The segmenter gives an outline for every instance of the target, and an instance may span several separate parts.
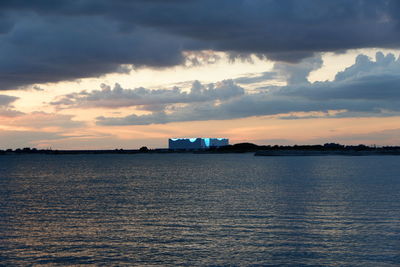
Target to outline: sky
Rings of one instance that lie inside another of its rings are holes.
[[[145,145],[151,148],[167,148],[167,138],[192,137],[228,137],[231,143],[250,142],[262,145],[320,144],[334,142],[345,144],[400,145],[400,1],[394,0],[218,0],[111,0],[1,0],[0,6],[0,149],[29,147],[59,149],[135,149]]]

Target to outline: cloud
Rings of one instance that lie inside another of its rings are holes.
[[[33,131],[25,132],[27,131],[10,131],[2,130],[0,133],[0,138],[2,141],[2,146],[0,149],[16,148],[29,147],[34,147],[43,140],[58,140],[66,138],[58,133],[47,132]]]
[[[380,131],[374,131],[366,133],[361,133],[357,134],[353,133],[344,134],[340,134],[334,137],[335,142],[338,142],[344,144],[366,144],[370,145],[375,144],[385,144],[389,145],[398,144],[400,141],[400,128],[395,129],[387,129]],[[327,142],[332,141],[332,138],[329,139],[325,138],[316,138],[309,141],[312,143],[323,143]]]
[[[5,95],[0,95],[0,107],[5,106],[9,106],[10,104],[18,99],[17,97]]]
[[[0,107],[0,117],[15,117],[25,114],[21,112],[13,109],[6,108]]]
[[[248,85],[260,83],[264,83],[267,81],[275,81],[284,82],[290,85],[309,84],[308,77],[311,71],[321,68],[323,63],[321,55],[318,54],[313,57],[308,58],[304,59],[297,63],[279,62],[274,63],[273,69],[270,71],[254,74],[254,73],[234,79],[237,84]],[[270,89],[270,86],[258,87],[260,89]]]
[[[309,99],[320,100],[324,100],[341,99],[348,100],[352,99],[357,100],[369,100],[373,101],[388,100],[399,100],[400,96],[400,59],[396,59],[394,55],[389,53],[385,56],[382,52],[378,52],[374,61],[364,55],[357,56],[355,64],[340,72],[336,76],[333,82],[316,82],[312,84],[302,85],[295,85],[281,88],[273,93],[276,95],[294,96],[305,97]],[[393,108],[390,104],[387,108]]]
[[[180,64],[183,59],[181,52],[182,38],[174,38],[156,30],[137,27],[129,33],[121,32],[116,24],[101,18],[93,18],[87,19],[78,17],[66,18],[51,17],[51,18],[28,14],[26,18],[21,18],[10,32],[0,36],[0,43],[2,47],[0,54],[2,58],[0,65],[0,89],[11,89],[32,84],[54,82],[85,77],[93,77],[112,72],[121,72],[121,64],[133,64],[138,67],[143,66],[153,66],[160,67]]]
[[[397,0],[361,0],[357,1],[339,0],[335,1],[311,0],[176,0],[170,1],[144,0],[79,0],[39,1],[0,1],[0,44],[2,48],[0,52],[0,90],[6,90],[36,84],[99,76],[108,73],[121,71],[120,66],[132,64],[136,66],[163,67],[184,63],[184,52],[209,50],[222,51],[236,55],[256,54],[266,56],[275,61],[296,62],[322,51],[342,51],[347,49],[376,47],[389,48],[400,47],[400,5]]]
[[[23,114],[22,112],[16,111],[12,105],[12,103],[19,99],[17,98],[19,97],[4,95],[0,95],[0,117],[13,117],[18,116]]]
[[[171,90],[167,89],[152,90],[141,87],[134,89],[125,89],[116,83],[113,89],[103,83],[100,90],[96,90],[89,92],[83,91],[79,93],[74,93],[62,96],[50,103],[60,108],[91,108],[95,107],[114,108],[136,106],[140,106],[144,110],[163,110],[166,105],[177,104],[182,104],[230,99],[244,94],[244,89],[237,85],[231,80],[225,80],[215,84],[204,85],[197,81],[193,83],[189,92],[182,91],[179,87],[175,87]]]
[[[21,114],[21,115],[14,118],[10,121],[6,121],[5,124],[11,127],[22,127],[31,129],[36,130],[42,130],[46,128],[56,127],[62,129],[69,129],[81,127],[85,126],[85,122],[77,121],[72,120],[74,116],[61,114],[41,112],[32,112],[30,113]]]
[[[277,75],[281,79],[286,81],[288,85],[294,85],[296,86],[304,84],[309,84],[308,76],[311,71],[316,70],[322,67],[322,60],[321,55],[316,55],[316,56],[304,59],[296,64],[293,64],[281,62],[275,63],[273,69]]]
[[[98,125],[136,125],[155,124],[185,121],[212,120],[222,120],[254,116],[275,115],[288,119],[304,118],[304,116],[292,115],[281,115],[291,113],[312,113],[310,118],[323,117],[398,116],[400,109],[398,102],[400,98],[400,60],[389,54],[385,56],[379,52],[376,56],[376,62],[360,54],[355,64],[337,75],[334,81],[319,82],[311,83],[306,79],[310,71],[321,65],[319,58],[302,60],[299,64],[290,67],[281,65],[276,68],[286,75],[289,80],[288,85],[272,87],[268,90],[263,90],[256,93],[247,93],[235,98],[230,98],[216,103],[211,101],[196,103],[176,108],[170,112],[159,111],[144,115],[133,114],[125,117],[98,117]],[[290,82],[290,78],[296,81],[296,83]]]
[[[0,126],[2,129],[0,132],[0,139],[4,147],[0,147],[0,149],[36,146],[44,142],[47,143],[51,140],[58,141],[73,138],[79,138],[87,126],[84,122],[78,121],[74,121],[72,115],[68,115],[42,112],[38,112],[24,113],[9,109],[10,110],[2,110],[0,106],[0,116],[9,117],[2,120],[0,120]],[[80,133],[77,137],[74,131],[78,129]],[[2,114],[7,112],[11,114],[4,114]]]
[[[239,78],[234,79],[234,82],[239,84],[243,84],[244,85],[257,83],[266,81],[267,80],[279,79],[277,72],[271,71],[267,71],[269,72],[264,72],[257,75],[239,77]]]

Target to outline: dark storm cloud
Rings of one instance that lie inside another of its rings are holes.
[[[296,83],[290,83],[286,86],[272,87],[268,90],[252,94],[248,93],[238,97],[225,100],[218,103],[211,101],[200,103],[195,103],[182,107],[175,108],[172,112],[158,111],[150,114],[139,116],[135,114],[125,117],[118,117],[112,118],[98,117],[98,125],[133,125],[154,124],[185,121],[210,120],[220,120],[242,118],[253,116],[276,115],[284,119],[310,118],[321,117],[355,117],[378,116],[395,116],[400,114],[400,61],[391,54],[385,56],[379,52],[376,56],[376,62],[363,55],[358,56],[356,63],[342,72],[338,73],[333,81],[310,83],[306,78],[315,67],[320,65],[319,57],[306,59],[295,65],[281,63],[273,69],[280,70],[282,75],[290,79],[295,78]],[[281,115],[299,112],[304,113],[311,112],[318,113],[304,116],[294,115]]]
[[[20,20],[14,27],[12,31],[5,35],[0,35],[0,41],[2,45],[0,67],[0,89],[9,89],[14,87],[36,83],[54,82],[84,77],[98,76],[105,73],[120,71],[120,64],[134,63],[138,66],[148,65],[161,67],[180,63],[182,59],[178,39],[150,29],[137,28],[129,34],[119,32],[116,25],[101,18],[93,18],[89,20],[85,18],[49,18],[45,22],[41,16],[33,15]]]
[[[254,53],[265,55],[271,59],[292,62],[311,56],[316,52],[327,51],[341,51],[352,48],[379,47],[398,47],[400,42],[400,6],[396,0],[360,0],[356,1],[340,0],[333,1],[317,0],[177,0],[170,1],[150,0],[67,0],[52,1],[48,0],[2,0],[0,4],[0,82],[0,89],[9,89],[36,83],[54,82],[85,77],[91,77],[117,71],[120,64],[130,64],[155,67],[170,66],[182,63],[183,59],[182,52],[209,49],[244,55]]]

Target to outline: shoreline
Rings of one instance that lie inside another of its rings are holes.
[[[159,149],[157,150],[150,150],[146,151],[134,150],[46,150],[16,151],[4,151],[0,152],[0,156],[15,155],[92,155],[107,154],[112,155],[131,154],[129,155],[138,154],[233,154],[254,153],[254,156],[281,157],[284,156],[383,156],[387,155],[394,156],[400,156],[400,149],[386,149],[364,150],[305,150],[301,149],[279,150],[235,150],[231,151],[219,150],[177,150]]]
[[[277,151],[259,151],[255,152],[255,156],[270,156],[274,157],[279,156],[383,156],[387,155],[394,156],[400,156],[400,150],[384,150],[362,151],[351,150],[333,151],[317,151],[295,150],[287,151],[283,150]]]

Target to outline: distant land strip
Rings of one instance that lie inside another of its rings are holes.
[[[323,156],[327,155],[350,156],[386,155],[400,155],[400,146],[385,146],[381,147],[361,145],[344,145],[333,143],[327,143],[323,145],[295,145],[291,146],[273,145],[258,145],[250,143],[240,143],[237,144],[219,147],[212,147],[205,149],[188,150],[180,149],[148,149],[145,145],[139,149],[88,150],[58,150],[48,149],[24,148],[0,150],[0,155],[38,154],[60,155],[69,154],[128,154],[151,153],[185,153],[208,154],[231,153],[255,153],[256,156]]]

